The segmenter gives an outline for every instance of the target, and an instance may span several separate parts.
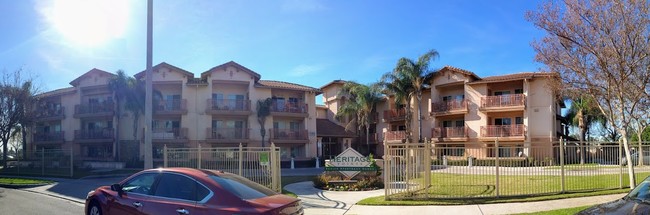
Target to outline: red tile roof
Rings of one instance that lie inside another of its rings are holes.
[[[321,90],[319,89],[303,85],[292,83],[280,81],[266,80],[261,80],[256,83],[256,87],[264,88],[283,89],[295,90],[313,92],[319,94],[321,93]]]
[[[327,119],[317,119],[317,136],[324,137],[322,136],[329,137],[355,137],[357,136],[354,132],[346,131],[344,127],[337,124]]]
[[[42,93],[37,95],[36,96],[40,98],[50,97],[51,96],[56,96],[71,93],[75,93],[76,91],[77,90],[73,87],[66,87],[68,88],[64,88],[51,91]]]
[[[556,74],[558,73],[544,72],[525,72],[523,73],[508,74],[506,75],[492,76],[486,77],[476,81],[470,82],[469,84],[489,83],[496,82],[511,81],[516,80],[531,79],[537,77],[550,77],[558,75]]]

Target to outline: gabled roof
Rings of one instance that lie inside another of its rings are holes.
[[[445,66],[439,70],[439,72],[443,71],[451,71],[459,73],[470,76],[476,79],[480,79],[481,78],[474,73],[470,71],[466,70],[451,66],[447,65]],[[439,74],[441,73],[437,73]]]
[[[522,73],[517,73],[504,75],[492,76],[486,77],[476,81],[470,82],[469,84],[491,83],[496,82],[512,81],[517,80],[530,79],[538,77],[550,77],[558,75],[556,74],[558,73],[546,72],[524,72]]]
[[[313,92],[317,94],[317,95],[323,92],[319,89],[303,85],[292,83],[280,81],[266,80],[259,80],[255,85],[255,87],[263,88],[280,89],[284,89],[295,90]]]
[[[73,87],[66,87],[68,88],[64,88],[46,92],[36,95],[36,97],[43,98],[54,96],[62,95],[76,92],[76,89]]]
[[[319,136],[324,137],[322,136],[331,137],[354,137],[358,136],[355,133],[348,131],[345,130],[345,128],[327,119],[317,119],[317,130],[317,136]]]
[[[156,65],[157,66],[152,67],[152,71],[155,71],[163,67],[180,72],[185,75],[189,77],[189,78],[193,78],[194,76],[194,74],[188,71],[172,65],[165,62],[162,62]],[[137,79],[143,79],[146,73],[146,69],[142,71],[134,75],[134,77]]]
[[[334,80],[326,84],[319,88],[322,90],[325,88],[331,86],[329,85],[340,84],[342,85],[348,82],[343,80],[342,80],[338,79],[340,80]]]
[[[254,77],[255,81],[256,81],[260,80],[261,76],[261,75],[237,63],[233,61],[229,61],[229,62],[216,66],[202,73],[201,72],[201,77],[204,78],[208,75],[213,71],[217,69],[224,69],[230,66],[237,68],[250,74]]]
[[[91,74],[105,74],[111,76],[116,76],[115,74],[111,73],[95,68],[94,68],[89,71],[85,73],[77,78],[70,82],[70,86],[71,85],[76,87],[82,79],[86,77]]]

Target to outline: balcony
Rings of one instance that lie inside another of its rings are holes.
[[[406,114],[406,110],[402,108],[403,109],[395,109],[385,110],[383,114],[384,114],[384,122],[398,121],[405,120]]]
[[[271,115],[274,116],[300,117],[305,118],[303,117],[308,117],[308,105],[304,103],[298,102],[292,102],[278,103],[274,102],[271,106]]]
[[[481,126],[481,135],[480,140],[493,141],[497,139],[506,141],[510,140],[523,141],[525,138],[526,126],[519,124],[517,125],[493,125]]]
[[[269,133],[271,141],[273,141],[277,143],[307,143],[309,140],[308,135],[308,131],[305,129],[269,129]]]
[[[436,116],[442,116],[458,114],[463,114],[468,113],[468,104],[467,100],[463,99],[461,100],[454,100],[438,102],[432,103],[432,111],[431,115]]]
[[[184,143],[188,141],[187,132],[188,134],[188,129],[186,128],[153,128],[152,131],[152,141],[158,142],[161,143]]]
[[[63,143],[64,141],[64,131],[57,131],[59,132],[55,132],[37,133],[33,134],[33,142],[36,144],[44,144]]]
[[[250,128],[207,128],[206,142],[211,143],[244,143],[249,141]]]
[[[154,114],[158,116],[169,115],[179,115],[186,114],[187,110],[186,99],[163,99],[158,101],[158,105],[154,105]]]
[[[523,111],[525,108],[525,94],[511,94],[509,95],[491,96],[481,97],[481,105],[480,110],[486,112],[496,112],[515,111],[519,111],[519,110]]]
[[[76,118],[93,117],[97,117],[112,116],[114,115],[114,103],[110,102],[105,102],[103,103],[97,103],[85,104],[75,105],[75,109],[74,116]]]
[[[111,128],[105,128],[105,129],[83,130],[75,130],[74,137],[75,142],[95,143],[108,142],[112,142],[114,139],[114,130]]]
[[[252,113],[250,108],[251,104],[250,100],[226,99],[207,99],[207,106],[206,113],[214,115],[228,115],[233,116],[231,115],[246,116]]]
[[[441,127],[433,128],[432,131],[432,139],[437,142],[446,142],[463,141],[467,141],[468,139],[468,128],[463,126],[464,127]]]
[[[35,119],[38,121],[46,121],[61,120],[65,118],[65,111],[64,107],[59,107],[55,108],[47,108],[34,111],[36,112]]]
[[[406,132],[404,131],[386,131],[388,132],[384,132],[384,139],[387,141],[402,141],[406,139]]]

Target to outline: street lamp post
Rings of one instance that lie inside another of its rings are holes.
[[[152,60],[152,28],[153,6],[153,0],[147,0],[147,29],[146,66],[145,91],[145,115],[144,126],[145,130],[144,135],[144,169],[149,169],[153,168],[152,149],[152,132],[151,128],[152,124]]]

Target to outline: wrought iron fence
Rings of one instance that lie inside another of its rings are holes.
[[[28,153],[27,158],[23,158],[20,156],[14,160],[8,161],[7,167],[2,169],[2,173],[22,175],[51,176],[59,176],[72,177],[74,173],[74,156],[71,149],[46,149],[42,148]]]
[[[229,147],[205,148],[200,146],[197,148],[170,148],[164,147],[164,167],[183,167],[215,170],[219,170],[240,175],[246,178],[281,193],[280,154],[280,148],[272,144],[271,147],[243,147],[240,143],[240,147]]]
[[[628,173],[623,148],[617,143],[589,143],[582,145],[576,142],[495,142],[489,143],[483,142],[452,144],[408,143],[385,144],[385,196],[387,200],[422,199],[445,199],[541,195],[572,192],[581,192],[624,188],[629,186]],[[637,181],[650,175],[650,145],[632,143],[631,157]]]

